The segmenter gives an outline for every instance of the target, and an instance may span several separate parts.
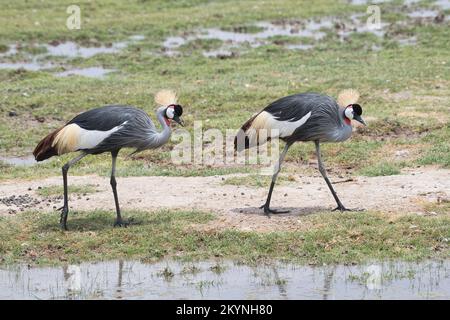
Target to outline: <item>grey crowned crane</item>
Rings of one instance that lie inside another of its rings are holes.
[[[62,209],[60,222],[62,229],[67,230],[68,200],[67,174],[70,167],[87,155],[110,152],[112,157],[111,184],[114,197],[117,217],[113,226],[125,226],[121,216],[116,186],[115,172],[118,153],[123,148],[135,148],[134,153],[149,149],[157,148],[168,142],[171,134],[170,124],[172,120],[183,126],[181,116],[183,111],[182,107],[178,104],[176,94],[168,90],[162,90],[155,95],[155,101],[160,106],[155,113],[162,127],[162,131],[158,132],[150,117],[142,110],[132,106],[120,105],[109,105],[87,111],[76,116],[65,125],[46,136],[36,147],[33,153],[37,161],[42,161],[56,155],[79,151],[81,153],[65,164],[62,169],[64,192],[64,203]]]
[[[315,145],[319,170],[327,184],[337,204],[336,210],[345,211],[347,210],[338,197],[328,177],[321,157],[320,142],[339,142],[347,140],[352,134],[351,120],[355,120],[365,125],[361,116],[362,112],[361,106],[357,102],[360,96],[356,91],[349,89],[341,92],[337,101],[326,95],[315,93],[306,93],[291,95],[275,101],[247,121],[238,132],[235,139],[235,149],[239,151],[263,144],[274,137],[283,140],[286,144],[281,154],[273,176],[266,202],[262,207],[267,215],[271,213],[285,213],[289,211],[277,211],[270,208],[270,203],[273,189],[283,161],[288,150],[293,143],[299,141],[313,141]]]

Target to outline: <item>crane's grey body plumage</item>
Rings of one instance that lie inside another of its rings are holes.
[[[72,119],[68,124],[76,124],[82,128],[88,130],[94,130],[107,131],[117,127],[121,127],[117,131],[108,136],[95,147],[88,149],[81,149],[79,150],[89,154],[97,154],[112,151],[117,151],[123,148],[135,148],[135,152],[158,147],[166,143],[170,137],[171,131],[169,126],[164,126],[162,131],[159,133],[150,117],[142,110],[131,106],[117,105],[111,105],[90,110],[79,115]],[[164,108],[160,108],[157,113],[158,121],[162,121]]]
[[[362,107],[356,103],[360,95],[355,90],[345,90],[339,96],[339,104],[333,98],[326,95],[315,93],[304,93],[287,96],[273,102],[246,122],[238,132],[235,139],[235,149],[239,151],[260,145],[273,138],[279,138],[287,143],[276,166],[276,171],[273,175],[266,202],[262,207],[265,213],[282,213],[270,208],[271,195],[285,155],[292,144],[299,141],[314,141],[316,148],[316,152],[318,160],[319,170],[327,184],[340,210],[346,210],[337,196],[327,176],[326,171],[321,159],[320,148],[320,142],[339,142],[347,140],[352,133],[351,119],[364,123],[361,117]],[[278,133],[266,135],[266,131],[278,130]],[[350,119],[346,113],[348,108],[348,112]]]
[[[314,93],[301,93],[282,98],[272,103],[263,110],[268,112],[278,120],[292,122],[300,119],[310,112],[312,112],[308,120],[302,125],[295,130],[293,134],[287,137],[280,138],[290,142],[304,141],[337,142],[347,140],[351,135],[352,127],[344,122],[343,114],[344,109],[339,106],[333,98],[325,95]]]
[[[64,204],[62,210],[60,224],[63,229],[67,229],[68,203],[67,175],[69,168],[87,155],[110,152],[112,157],[112,166],[110,183],[113,191],[117,217],[114,225],[124,225],[121,216],[115,177],[116,162],[119,151],[123,148],[134,148],[134,153],[144,150],[157,148],[169,141],[171,133],[170,122],[172,120],[182,124],[181,116],[182,112],[182,106],[176,104],[176,96],[172,91],[162,90],[155,97],[155,101],[161,106],[156,113],[157,118],[163,129],[158,131],[151,119],[144,111],[132,106],[122,105],[109,105],[87,111],[76,116],[65,125],[51,133],[39,142],[33,153],[37,161],[42,161],[56,155],[72,152],[80,151],[81,153],[63,166],[62,170],[64,191]]]
[[[96,130],[107,131],[117,127],[121,127],[117,131],[108,136],[95,147],[87,150],[79,149],[90,154],[97,154],[110,151],[119,150],[123,148],[135,148],[135,153],[144,150],[157,148],[164,144],[169,140],[171,131],[169,126],[164,125],[161,132],[158,131],[149,116],[143,110],[130,106],[112,105],[90,110],[72,119],[69,123],[74,123],[87,130]],[[162,124],[164,108],[159,108],[157,114],[158,119]]]

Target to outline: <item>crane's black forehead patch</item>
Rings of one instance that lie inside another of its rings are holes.
[[[354,113],[360,116],[361,114],[362,116],[362,107],[358,104],[353,104],[352,107],[354,111]]]
[[[174,111],[175,115],[180,116],[182,115],[183,111],[182,107],[179,105],[175,105],[174,107]]]

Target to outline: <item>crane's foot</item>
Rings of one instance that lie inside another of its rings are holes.
[[[281,214],[288,213],[291,211],[289,210],[278,210],[272,209],[267,205],[266,204],[262,206],[261,205],[260,209],[264,209],[264,213],[268,216],[270,215],[268,214]]]
[[[338,210],[342,212],[349,211],[355,211],[353,210],[345,208],[343,205],[337,205],[339,206],[334,209],[331,211],[336,211]]]
[[[127,227],[129,224],[129,222],[126,222],[121,219],[116,219],[113,226],[116,227]]]
[[[56,210],[61,211],[60,220],[60,226],[62,230],[66,231],[68,230],[67,226],[67,222],[68,210],[69,212],[68,207],[64,206]]]

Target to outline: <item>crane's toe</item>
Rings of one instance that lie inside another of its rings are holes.
[[[129,224],[129,222],[126,222],[121,219],[116,219],[114,223],[114,227],[127,227]]]
[[[341,206],[339,206],[332,210],[332,211],[336,211],[338,210],[342,212],[349,211],[353,211],[355,210],[345,208],[342,204]]]
[[[264,213],[267,215],[272,214],[281,214],[288,213],[291,211],[289,210],[278,210],[272,209],[268,206],[266,205],[264,205],[260,207],[260,209],[264,209]]]

